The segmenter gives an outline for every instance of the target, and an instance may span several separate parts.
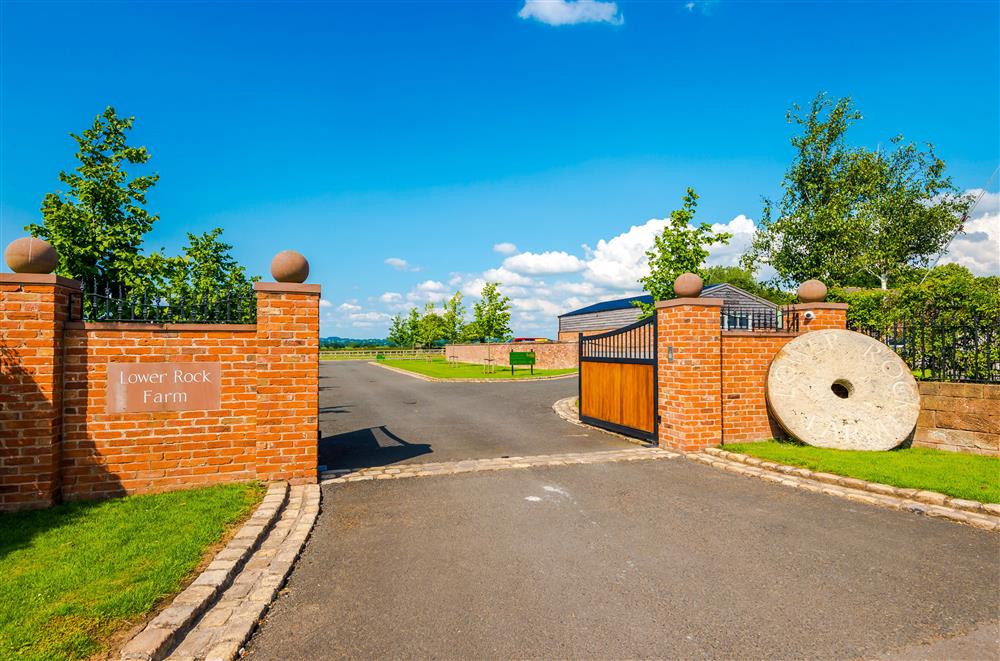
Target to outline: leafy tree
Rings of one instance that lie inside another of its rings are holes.
[[[442,315],[437,314],[433,303],[428,302],[425,306],[424,313],[419,317],[417,336],[417,343],[424,347],[430,347],[444,339],[446,334],[446,324]]]
[[[180,256],[166,256],[163,251],[142,254],[143,240],[159,217],[145,209],[147,193],[160,178],[156,174],[130,176],[126,166],[144,166],[151,157],[145,147],[133,147],[128,144],[128,134],[133,128],[135,117],[120,118],[113,107],[108,107],[83,134],[70,134],[77,143],[79,164],[72,173],[60,172],[59,179],[69,187],[66,193],[50,193],[44,198],[41,209],[44,222],[25,227],[31,234],[50,241],[59,253],[58,274],[113,289],[124,288],[132,297],[142,297],[151,302],[182,301],[188,306],[200,302],[215,305],[232,291],[246,289],[256,278],[247,278],[244,268],[231,256],[232,245],[221,241],[222,229],[217,228],[199,235],[190,233]],[[230,308],[232,315],[248,314],[252,302],[247,295],[243,310]]]
[[[414,344],[407,319],[398,313],[392,317],[387,340],[395,346],[404,347]]]
[[[475,303],[473,312],[474,320],[469,329],[473,336],[469,339],[475,339],[485,342],[510,340],[512,333],[510,328],[511,312],[510,298],[500,294],[497,282],[487,282],[481,292],[481,300]]]
[[[145,209],[147,192],[158,182],[158,174],[130,176],[125,167],[131,165],[144,165],[150,157],[145,147],[133,147],[128,144],[127,134],[133,127],[134,117],[120,118],[110,105],[82,134],[69,134],[77,142],[79,163],[73,172],[60,171],[59,180],[68,186],[68,191],[46,194],[41,207],[43,223],[28,225],[25,229],[34,236],[47,240],[56,248],[60,257],[57,273],[67,277],[98,281],[105,284],[119,284],[137,279],[143,261],[140,255],[142,240],[158,217]]]
[[[791,303],[795,299],[794,294],[769,285],[758,282],[750,270],[735,266],[711,266],[702,269],[702,276],[706,285],[728,283],[755,295],[780,305]]]
[[[463,294],[457,290],[454,295],[445,303],[443,319],[444,325],[444,333],[443,338],[450,343],[459,341],[463,337],[465,324],[466,307],[463,304]]]
[[[673,284],[676,278],[684,272],[701,273],[703,264],[709,253],[708,247],[717,244],[727,244],[732,235],[728,233],[714,233],[708,223],[693,225],[698,197],[694,189],[689,187],[683,199],[683,207],[671,212],[668,223],[660,234],[654,238],[654,245],[646,254],[651,272],[638,281],[656,302],[674,297]],[[652,314],[655,305],[634,302],[633,304],[643,309],[643,317]]]
[[[415,307],[410,309],[409,313],[406,319],[406,330],[408,342],[407,345],[414,349],[419,340],[420,334],[420,313]]]
[[[944,173],[945,165],[929,145],[925,152],[895,136],[891,142],[896,150],[889,154],[849,146],[846,138],[849,128],[862,117],[849,97],[835,101],[820,93],[805,111],[796,104],[787,114],[788,122],[799,126],[800,133],[791,139],[796,154],[782,181],[783,194],[779,203],[765,197],[762,219],[750,250],[743,257],[743,266],[754,269],[762,263],[773,266],[781,283],[792,286],[815,276],[832,285],[868,284],[877,280],[885,290],[891,279],[915,267],[926,266],[932,256],[941,250],[962,224],[959,214],[967,208],[968,201],[957,196],[950,179]]]

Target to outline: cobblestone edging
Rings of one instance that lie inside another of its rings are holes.
[[[574,405],[576,398],[572,396],[556,401],[551,408],[564,420],[582,428],[617,437],[630,443],[644,447],[656,447],[647,441],[592,426],[580,421],[578,408]]]
[[[440,378],[432,377],[407,370],[386,365],[376,362],[369,362],[368,364],[425,381],[447,383],[498,383],[529,382],[549,380],[555,380],[571,378],[577,376],[577,372],[559,375],[519,378]]]
[[[392,466],[369,468],[352,471],[346,469],[327,471],[321,474],[321,484],[345,483],[372,480],[382,480],[502,470],[511,469],[645,460],[681,457],[680,454],[657,448],[627,448],[621,450],[503,458],[475,459],[453,462],[402,464]]]
[[[122,648],[120,658],[144,661],[162,659],[200,616],[231,583],[271,529],[287,503],[289,488],[286,482],[278,482],[270,485],[260,505],[226,546],[188,587],[174,598],[171,604],[152,620]]]
[[[280,520],[274,525],[267,538],[212,607],[206,611],[171,653],[169,659],[189,661],[212,660],[229,661],[238,657],[244,645],[285,582],[311,531],[320,510],[320,489],[318,484],[292,486],[287,505]]]
[[[1000,505],[953,498],[936,492],[907,489],[780,464],[716,448],[707,448],[701,452],[688,454],[687,458],[735,473],[754,477],[809,491],[845,498],[853,501],[941,518],[970,525],[985,530],[1000,530]]]

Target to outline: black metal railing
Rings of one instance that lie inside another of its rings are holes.
[[[601,362],[655,363],[656,355],[656,317],[652,316],[621,328],[596,335],[582,337],[580,343],[580,359]]]
[[[764,332],[797,332],[799,328],[799,312],[788,308],[775,308],[732,306],[724,306],[721,311],[720,322],[723,330],[759,331]]]
[[[988,383],[1000,383],[1000,315],[983,318],[974,315],[966,318],[941,315],[903,320],[876,328],[849,322],[849,328],[877,339],[891,348],[904,360],[918,380]]]
[[[124,287],[86,283],[81,293],[73,296],[70,302],[70,319],[92,322],[173,323],[256,324],[257,310],[255,292],[251,286],[193,293],[182,290],[170,294],[130,291]]]

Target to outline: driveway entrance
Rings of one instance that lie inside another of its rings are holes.
[[[543,455],[637,447],[616,436],[566,423],[554,414],[551,407],[555,401],[578,393],[577,377],[529,382],[469,383],[428,382],[362,362],[329,362],[320,365],[320,427],[319,464],[331,469],[379,466],[400,462],[438,462],[509,456]]]

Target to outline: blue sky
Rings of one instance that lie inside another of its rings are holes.
[[[699,218],[737,231],[733,245],[712,255],[714,263],[731,263],[749,239],[764,195],[774,195],[791,154],[784,112],[792,102],[807,102],[819,91],[853,96],[866,118],[854,131],[855,142],[873,146],[897,133],[935,144],[960,188],[982,187],[1000,159],[1000,4],[993,2],[563,2],[182,2],[4,2],[0,6],[0,243],[6,244],[36,219],[43,194],[59,188],[58,170],[73,167],[73,144],[66,133],[83,129],[107,104],[138,118],[133,139],[151,149],[151,168],[162,176],[149,204],[161,217],[149,245],[176,251],[186,235],[219,225],[250,272],[267,275],[270,257],[281,248],[298,249],[310,259],[313,281],[324,285],[323,334],[381,336],[389,314],[460,289],[474,295],[484,279],[498,279],[515,302],[514,333],[554,335],[556,314],[576,306],[636,292],[644,248],[689,184],[701,195]],[[984,274],[999,271],[996,181],[970,229],[948,256]]]

